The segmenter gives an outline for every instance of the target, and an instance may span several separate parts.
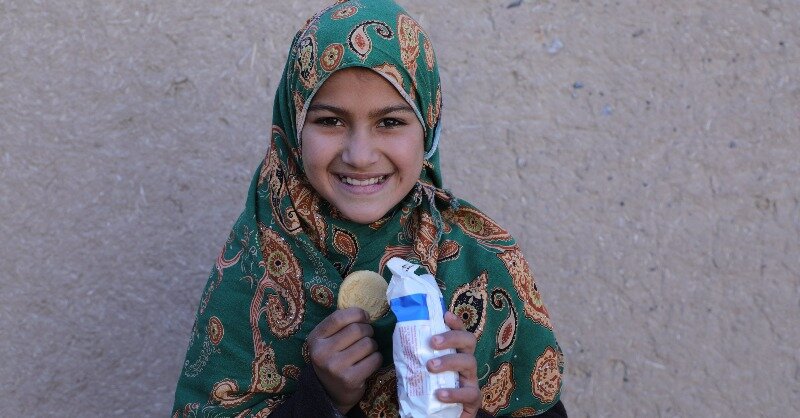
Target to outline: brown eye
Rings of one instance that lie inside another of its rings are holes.
[[[322,117],[317,119],[316,118],[315,123],[323,126],[338,126],[342,125],[341,121],[339,118],[333,117]]]
[[[405,125],[406,123],[398,119],[392,118],[386,118],[382,120],[381,121],[379,125],[379,126],[389,128],[397,127]]]

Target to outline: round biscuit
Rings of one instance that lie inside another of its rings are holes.
[[[365,270],[350,273],[343,281],[339,289],[337,301],[337,308],[344,309],[351,307],[358,307],[366,311],[370,318],[370,322],[373,322],[382,316],[387,312],[389,307],[386,297],[386,292],[388,285],[384,278],[376,272]]]

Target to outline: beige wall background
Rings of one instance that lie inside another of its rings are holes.
[[[422,23],[433,40],[443,71],[445,122],[442,150],[446,185],[486,211],[517,235],[533,266],[567,358],[564,398],[572,417],[800,417],[800,17],[797,0],[620,1],[405,0],[404,4]],[[251,174],[265,152],[274,92],[293,33],[324,1],[59,1],[0,0],[0,395],[2,416],[168,416],[197,303],[213,262],[242,206]]]

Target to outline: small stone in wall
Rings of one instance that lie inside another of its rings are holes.
[[[555,37],[546,47],[547,52],[551,55],[555,55],[557,54],[563,49],[564,45],[562,41],[557,37]]]

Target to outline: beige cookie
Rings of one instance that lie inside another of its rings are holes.
[[[384,278],[379,274],[375,272],[366,270],[362,270],[351,273],[347,276],[342,283],[339,289],[337,304],[339,309],[345,309],[351,307],[358,307],[363,309],[369,314],[371,323],[385,314],[389,307],[386,298],[386,293],[388,285]]]

